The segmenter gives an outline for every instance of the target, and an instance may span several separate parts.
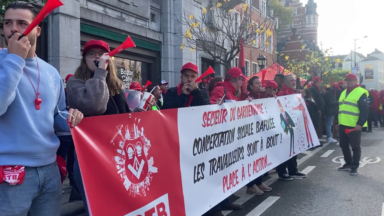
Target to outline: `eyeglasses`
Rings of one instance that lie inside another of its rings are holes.
[[[96,53],[100,58],[105,52],[101,51],[99,52],[93,51],[89,51],[89,53],[88,51],[86,55],[89,57],[93,57],[91,58],[96,57]]]

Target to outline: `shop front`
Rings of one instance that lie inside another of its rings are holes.
[[[161,58],[160,54],[161,52],[161,43],[150,42],[137,37],[131,36],[137,47],[128,49],[116,55],[113,59],[118,76],[123,80],[123,87],[127,88],[133,80],[134,81],[144,84],[149,80],[153,83],[159,83],[161,76],[161,70],[160,66]],[[111,51],[118,46],[126,39],[128,35],[117,33],[82,23],[81,26],[81,41],[82,49],[86,42],[92,39],[105,41],[110,45]]]

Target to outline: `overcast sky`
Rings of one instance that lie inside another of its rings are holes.
[[[332,47],[335,55],[348,53],[354,49],[354,39],[368,36],[368,38],[357,41],[357,47],[362,47],[356,51],[365,55],[372,52],[376,48],[384,52],[384,0],[315,0],[318,5],[319,22],[318,35],[319,46],[321,42],[324,48],[328,48]],[[300,0],[305,4],[309,1],[307,0]]]

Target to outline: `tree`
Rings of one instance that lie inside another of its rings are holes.
[[[0,9],[4,10],[11,2],[20,1],[31,2],[29,3],[35,4],[39,4],[43,3],[44,4],[48,1],[46,0],[1,0],[0,3]]]
[[[325,76],[323,79],[323,85],[325,86],[329,86],[332,84],[332,80],[335,83],[340,82],[338,81],[344,80],[347,74],[351,72],[348,70],[344,70],[338,69],[336,70],[332,70],[329,74],[328,72],[328,76]]]
[[[305,57],[305,60],[301,61],[296,59],[290,59],[290,55],[280,54],[285,60],[282,65],[285,66],[286,70],[290,71],[295,74],[299,77],[307,79],[307,81],[304,86],[310,81],[311,81],[314,76],[317,76],[324,80],[326,80],[332,76],[333,67],[335,63],[338,63],[342,60],[338,59],[334,59],[330,57],[332,53],[332,49],[320,50],[322,49],[316,50],[306,49],[305,44],[301,48],[303,52],[305,50],[307,53]]]
[[[181,45],[180,49],[183,49],[188,46],[192,52],[196,49],[201,50],[211,57],[214,62],[223,65],[228,69],[231,67],[232,60],[239,54],[240,50],[241,39],[243,38],[244,44],[255,44],[260,37],[260,35],[265,35],[264,41],[259,42],[262,48],[270,44],[269,38],[273,35],[271,28],[273,28],[274,24],[271,20],[252,9],[248,4],[243,4],[239,5],[234,9],[226,8],[227,0],[222,3],[218,3],[208,8],[202,7],[200,16],[189,15],[183,12],[181,19],[175,19],[184,26],[188,26],[188,30],[185,32],[180,32],[178,36],[182,37],[184,42]]]
[[[294,10],[292,7],[286,7],[278,0],[271,0],[270,2],[270,6],[274,12],[274,16],[278,18],[278,23],[279,27],[278,29],[280,30],[289,25],[293,22],[294,18],[293,14]]]

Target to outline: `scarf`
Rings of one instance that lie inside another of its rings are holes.
[[[188,100],[186,100],[185,105],[185,107],[189,107],[193,100],[193,97],[191,93],[190,93],[188,97]],[[182,84],[180,83],[177,87],[177,94],[180,95],[182,94]]]
[[[282,88],[281,88],[279,93],[278,96],[288,95],[295,94],[295,89],[292,89],[285,85],[283,85]]]
[[[161,90],[163,94],[166,94],[167,90]]]

